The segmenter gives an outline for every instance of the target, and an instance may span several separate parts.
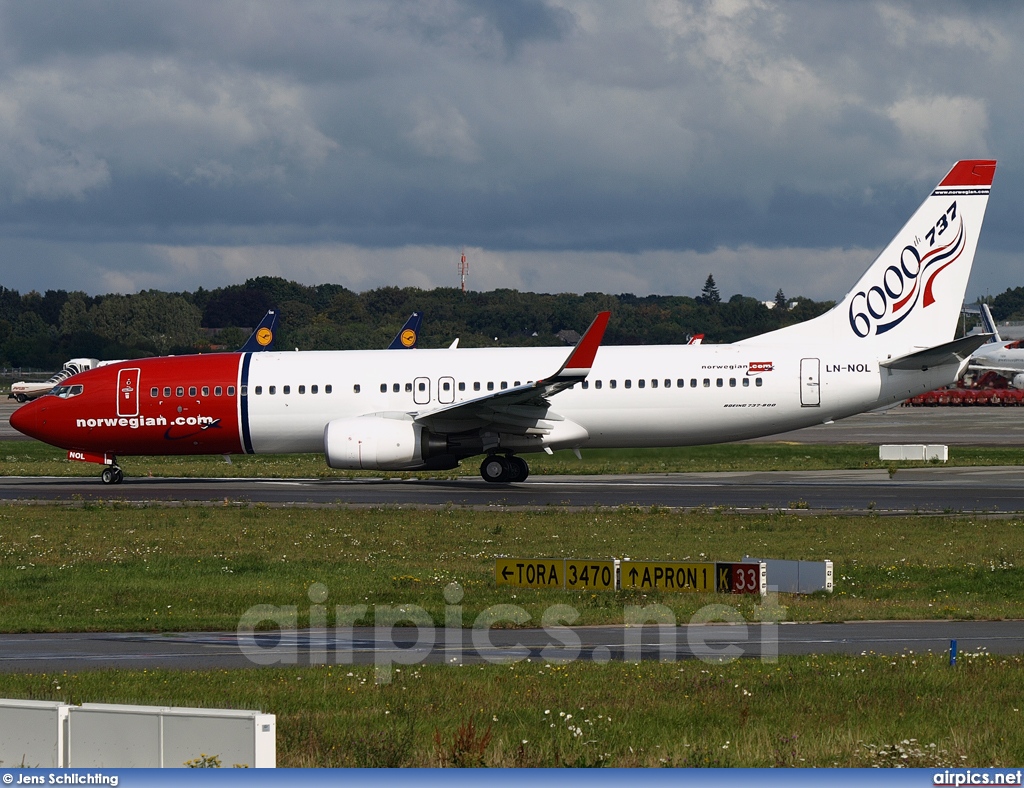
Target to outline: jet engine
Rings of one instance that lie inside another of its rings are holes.
[[[324,433],[324,451],[327,464],[335,469],[392,470],[432,467],[454,467],[457,461],[451,464],[428,461],[445,453],[447,447],[445,439],[431,434],[421,426],[409,420],[368,416],[333,420],[328,423]]]
[[[1011,382],[1011,386],[1016,389],[1024,389],[1024,373],[1017,373],[1013,378]]]

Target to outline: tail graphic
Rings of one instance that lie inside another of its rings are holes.
[[[867,270],[847,296],[832,311],[810,321],[749,340],[750,344],[768,341],[823,340],[846,344],[863,342],[878,346],[879,353],[894,356],[945,343],[954,337],[997,162],[990,160],[965,160],[956,164]]]
[[[982,302],[980,309],[983,329],[985,333],[992,334],[992,338],[988,341],[991,343],[1001,343],[1002,341],[995,322],[988,305]]]

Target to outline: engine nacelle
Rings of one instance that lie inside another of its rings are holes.
[[[333,420],[326,425],[324,436],[324,448],[327,465],[337,469],[406,469],[424,466],[422,446],[424,428],[410,421],[369,416]]]
[[[1011,386],[1015,389],[1024,389],[1024,373],[1017,373],[1013,378],[1011,382]]]

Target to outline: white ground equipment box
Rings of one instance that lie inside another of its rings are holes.
[[[879,451],[879,460],[884,461],[897,461],[901,460],[928,461],[936,460],[942,462],[948,462],[948,445],[940,445],[906,444],[908,445],[881,445]]]
[[[767,587],[771,591],[806,594],[821,591],[833,592],[833,562],[829,560],[823,561],[803,561],[744,557],[745,562],[760,562],[765,564],[767,572]]]

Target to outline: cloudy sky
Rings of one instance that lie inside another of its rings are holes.
[[[459,250],[468,251],[471,288],[696,295],[710,271],[724,295],[841,297],[957,158],[997,158],[999,165],[968,296],[1024,285],[1024,4],[997,2],[808,2],[636,0],[470,0],[275,2],[33,2],[0,2],[0,284],[21,290],[80,289],[91,293],[194,289],[237,283],[256,275],[280,275],[309,284],[334,281],[359,291],[384,285],[456,286]]]

